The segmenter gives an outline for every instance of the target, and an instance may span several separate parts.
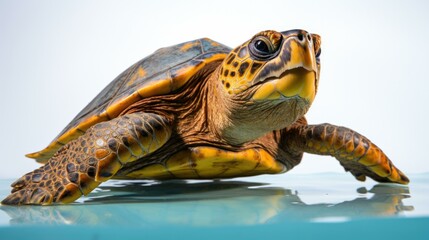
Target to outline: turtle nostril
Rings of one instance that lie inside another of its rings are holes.
[[[307,36],[308,43],[309,42],[313,41],[312,40],[312,38],[310,34],[305,35]]]
[[[297,37],[298,37],[299,41],[303,41],[304,39],[304,35],[301,33],[299,33]]]

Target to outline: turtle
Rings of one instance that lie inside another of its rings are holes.
[[[102,90],[66,127],[44,150],[25,155],[44,165],[11,183],[12,191],[1,203],[7,205],[43,205],[71,203],[83,195],[87,195],[100,184],[110,179],[134,180],[139,179],[163,180],[170,179],[219,179],[287,172],[300,163],[304,153],[332,156],[359,181],[365,181],[367,177],[379,182],[406,184],[410,181],[391,161],[381,149],[364,136],[348,128],[329,124],[308,124],[305,116],[316,96],[320,75],[321,36],[299,29],[280,32],[272,30],[261,31],[234,49],[207,38],[199,39],[160,49],[129,67]]]

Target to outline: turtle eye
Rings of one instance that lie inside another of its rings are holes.
[[[273,55],[277,50],[273,44],[270,40],[270,39],[264,36],[259,36],[252,40],[252,41],[250,45],[250,49],[252,54],[256,57],[262,59],[267,59],[273,56]]]
[[[265,54],[269,54],[270,50],[267,44],[268,43],[266,43],[262,40],[256,40],[255,44],[255,48],[260,52]]]

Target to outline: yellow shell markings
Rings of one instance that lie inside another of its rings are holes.
[[[170,77],[170,78],[159,80],[152,84],[143,87],[131,94],[117,101],[101,113],[88,118],[69,130],[52,142],[44,149],[38,152],[27,154],[27,157],[36,159],[40,163],[44,163],[65,144],[83,135],[88,128],[98,123],[112,119],[116,117],[129,106],[143,98],[166,94],[181,87],[196,73],[207,65],[208,63],[224,59],[226,55],[225,53],[217,53],[201,61],[201,63],[193,66],[190,66],[180,70],[174,79]],[[141,69],[140,73],[144,73],[144,69]]]
[[[199,42],[197,42],[193,41],[195,42],[190,42],[183,45],[180,49],[180,51],[185,52],[192,48],[193,47],[199,44],[197,43]]]
[[[187,43],[183,45],[180,49],[180,51],[185,52],[194,47],[199,45],[199,42],[197,41],[194,41]],[[209,42],[213,47],[220,46],[220,44],[208,38],[203,38],[202,40]]]
[[[243,176],[249,176],[263,174],[275,174],[287,171],[285,166],[279,162],[263,149],[249,149],[238,152],[227,151],[211,147],[196,147],[179,152],[171,157],[163,164],[154,164],[132,172],[127,175],[128,178],[147,179],[169,179],[173,178],[194,179],[201,179],[224,178]]]
[[[210,43],[212,47],[213,46],[216,47],[221,45],[219,43],[212,40],[208,38],[204,38],[202,39]]]
[[[126,85],[129,86],[130,86],[138,79],[140,79],[146,76],[146,72],[143,68],[142,66],[139,66],[136,72],[130,76],[130,80],[128,81]]]

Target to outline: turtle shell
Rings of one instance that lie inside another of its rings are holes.
[[[154,96],[172,93],[180,88],[197,72],[213,61],[223,60],[231,50],[230,48],[207,38],[203,38],[160,49],[131,66],[117,77],[98,94],[66,127],[46,148],[38,152],[25,155],[35,159],[39,162],[44,163],[62,146],[84,134],[87,129],[100,122],[107,121],[116,117],[125,109],[132,104],[144,98]]]

